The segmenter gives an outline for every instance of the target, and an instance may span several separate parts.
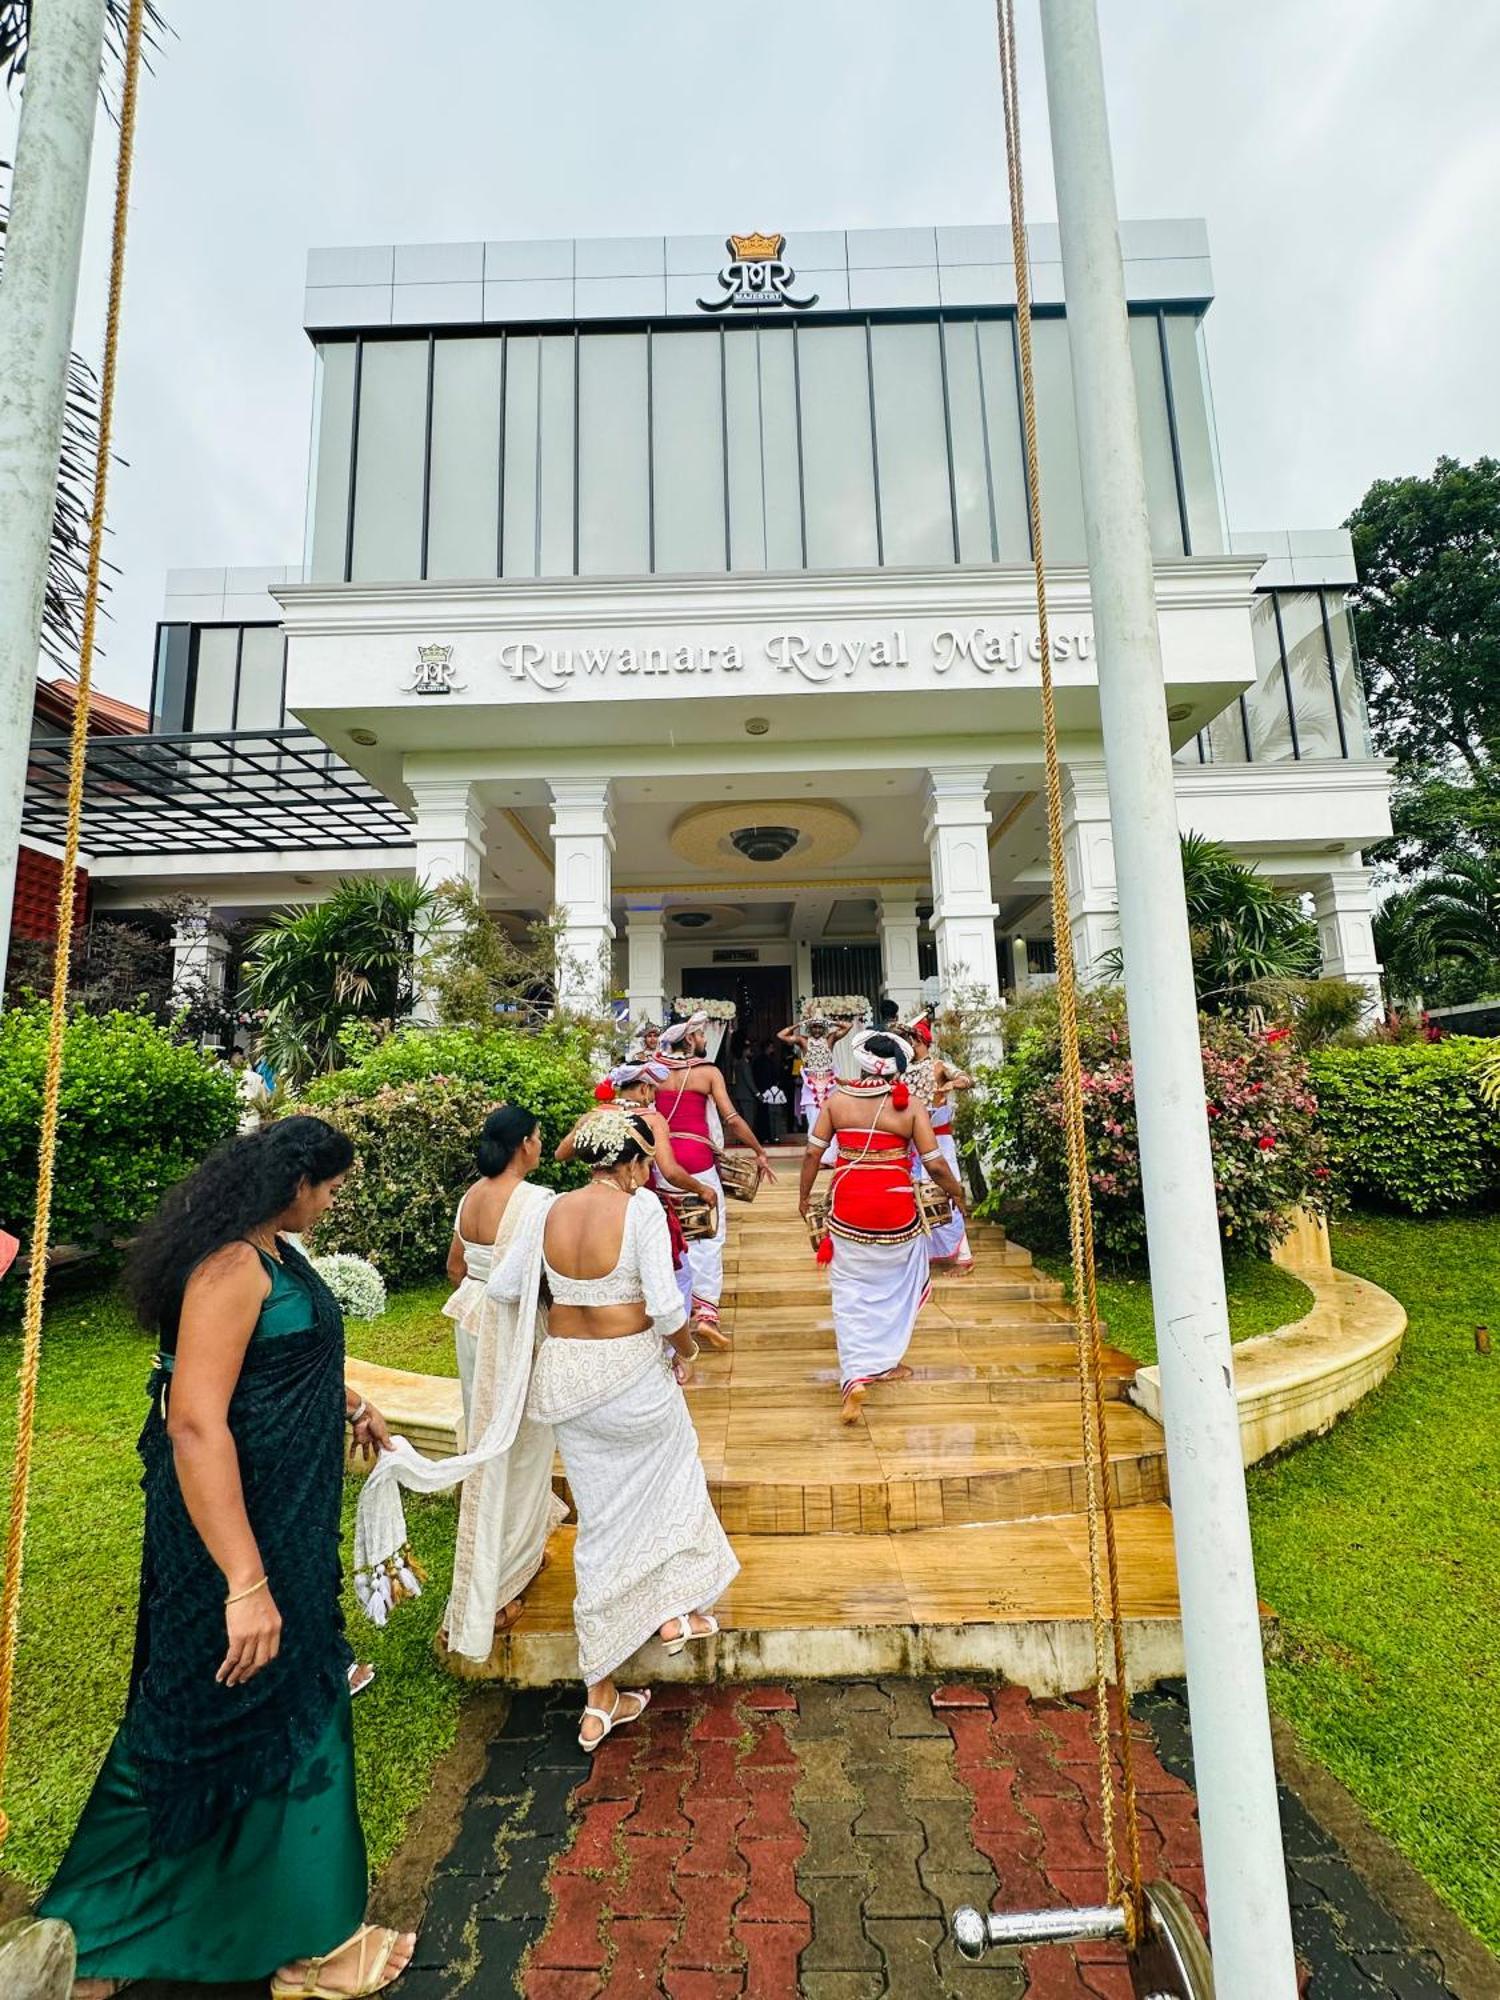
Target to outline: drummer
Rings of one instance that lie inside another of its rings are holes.
[[[693,1280],[687,1245],[675,1205],[667,1196],[668,1188],[701,1201],[716,1228],[720,1198],[718,1188],[688,1173],[674,1153],[668,1121],[654,1108],[656,1090],[670,1078],[666,1064],[650,1060],[626,1061],[596,1087],[595,1098],[602,1102],[618,1101],[641,1113],[653,1132],[655,1149],[652,1183],[666,1210],[673,1255],[674,1272],[688,1317],[693,1322]],[[699,1343],[720,1352],[732,1343],[714,1327],[694,1321],[694,1329]],[[574,1134],[570,1132],[555,1151],[560,1163],[574,1158]]]

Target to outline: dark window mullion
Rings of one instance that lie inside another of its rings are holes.
[[[1030,470],[1026,436],[1023,377],[1020,346],[1019,305],[1011,317],[1014,378],[1026,514],[1028,546],[1027,551],[1028,559],[1035,560],[1032,500]],[[1038,440],[1038,462],[1040,459],[1040,445]]]
[[[884,566],[883,526],[880,481],[880,471],[876,412],[872,328],[868,315],[864,322],[867,369],[867,383],[876,539],[876,554],[877,566]]]
[[[1238,707],[1246,760],[1248,762],[1254,762],[1252,738],[1246,698],[1243,692],[1238,697]]]
[[[1349,760],[1348,739],[1339,691],[1333,641],[1326,599],[1326,592],[1319,587],[1318,596],[1330,685],[1339,738],[1341,759]]]
[[[426,371],[420,555],[420,579],[427,580],[429,547],[435,358],[435,338],[430,332],[427,338],[427,364]]]
[[[354,540],[362,382],[363,336],[355,336],[349,468],[343,579],[346,583],[352,580],[352,564]]]
[[[243,641],[245,628],[242,623],[234,629],[236,638],[231,711],[231,729],[239,728]]]
[[[940,366],[952,538],[953,560],[956,566],[960,560],[960,541],[950,397],[946,352],[946,324],[940,311],[937,319],[936,328]]]
[[[794,322],[792,330],[794,376],[794,404],[800,537],[801,565],[805,571],[808,566],[808,556],[804,461],[800,375],[799,329]],[[767,567],[769,565],[768,527],[767,529]]]
[[[720,397],[725,570],[727,574],[732,568],[731,511],[731,494],[729,456],[729,430],[727,386],[727,353],[725,345],[726,334],[722,324],[716,330],[719,346]]]
[[[1170,356],[1166,335],[1166,314],[1159,308],[1156,313],[1159,357],[1166,399],[1166,408],[1183,554],[1187,558],[1193,554],[1190,524],[1181,454]]]
[[[1271,595],[1290,732],[1293,760],[1300,761],[1300,745],[1296,720],[1295,707],[1278,592],[1273,590]]]

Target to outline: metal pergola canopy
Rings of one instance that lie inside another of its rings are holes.
[[[306,729],[259,732],[147,734],[92,738],[88,745],[80,844],[89,858],[256,854],[303,849],[341,850],[410,848],[414,835],[410,817]],[[66,834],[70,744],[66,737],[43,737],[30,744],[22,825],[23,837],[61,846]]]

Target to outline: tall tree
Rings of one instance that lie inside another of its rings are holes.
[[[1358,576],[1353,602],[1375,746],[1396,764],[1395,839],[1386,856],[1405,873],[1420,873],[1458,850],[1480,855],[1500,848],[1500,460],[1483,456],[1468,466],[1443,456],[1431,475],[1375,482],[1349,518]]]

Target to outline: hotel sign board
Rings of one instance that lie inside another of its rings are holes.
[[[905,685],[940,686],[951,680],[973,682],[1035,675],[1041,660],[1040,638],[1034,627],[973,624],[880,627],[869,631],[778,629],[716,643],[631,639],[625,643],[559,643],[521,636],[503,639],[492,657],[505,679],[553,697],[577,687],[604,695],[630,693],[647,680],[692,678],[705,691],[704,680],[719,682],[728,693],[742,680],[768,692],[778,684],[821,686],[851,683],[890,690]],[[460,691],[471,683],[456,678],[455,647],[422,644],[405,692],[429,697]],[[1056,667],[1092,664],[1094,640],[1090,629],[1055,629],[1051,648]]]
[[[697,303],[704,312],[719,313],[728,310],[761,310],[787,308],[804,312],[817,304],[817,294],[797,298],[791,290],[796,274],[783,255],[786,240],[783,234],[731,235],[725,240],[730,259],[718,274],[723,296],[712,299],[699,298]]]

